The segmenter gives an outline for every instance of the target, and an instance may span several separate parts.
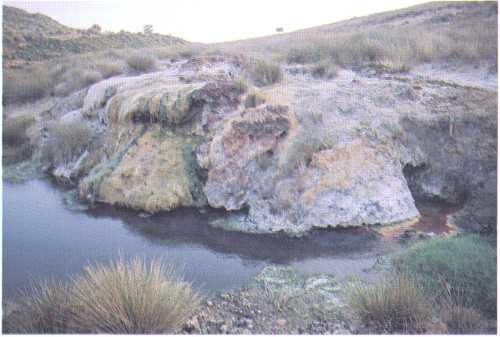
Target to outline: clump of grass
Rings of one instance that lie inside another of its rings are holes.
[[[257,60],[249,69],[252,77],[255,82],[257,86],[266,86],[274,84],[280,82],[283,76],[281,68],[278,64],[273,63],[269,63],[263,60]]]
[[[68,294],[69,289],[66,285],[52,281],[48,281],[34,284],[29,292],[25,292],[21,294],[21,299],[14,304],[12,311],[7,317],[4,317],[4,332],[13,333],[63,333],[68,332],[71,324],[71,307],[70,298]]]
[[[320,44],[312,44],[306,48],[298,47],[291,48],[288,52],[286,58],[287,62],[291,64],[295,63],[300,64],[319,62],[321,60],[328,54],[328,50],[326,45]]]
[[[257,92],[250,92],[245,99],[244,104],[245,108],[253,108],[265,103],[265,99],[262,95]]]
[[[425,298],[420,288],[408,277],[402,274],[393,274],[373,285],[359,284],[353,286],[349,295],[349,302],[351,307],[359,316],[366,325],[374,327],[378,332],[391,333],[420,333],[425,332],[425,327],[431,318],[431,307]]]
[[[156,60],[153,55],[149,54],[139,53],[137,52],[132,54],[126,58],[126,62],[128,66],[133,72],[142,73],[151,71],[156,68]]]
[[[482,311],[485,315],[496,316],[496,254],[494,249],[477,235],[467,235],[457,237],[431,239],[417,244],[395,258],[395,264],[398,269],[407,271],[414,279],[418,283],[423,286],[429,295],[444,299],[450,299],[457,304],[469,306]]]
[[[22,115],[20,116],[12,117],[8,118],[3,121],[3,138],[4,144],[14,146],[23,144],[29,140],[27,133],[28,128],[34,124],[35,120],[34,116],[30,115]]]
[[[199,298],[187,283],[181,282],[174,278],[171,270],[166,269],[161,263],[154,261],[148,264],[138,259],[134,259],[129,263],[125,263],[122,259],[107,266],[99,265],[85,268],[85,274],[75,280],[71,295],[76,309],[74,315],[75,323],[86,331],[97,333],[163,333],[176,331],[193,312],[199,303]]]
[[[445,310],[444,321],[447,326],[449,333],[456,334],[472,334],[480,332],[483,327],[483,319],[480,313],[473,309],[465,307],[461,305],[452,305]]]
[[[4,331],[12,333],[133,333],[137,334],[170,333],[177,331],[198,307],[201,298],[193,290],[190,285],[176,278],[172,270],[155,260],[148,263],[136,258],[127,263],[122,258],[108,265],[87,266],[82,275],[75,278],[68,284],[50,282],[35,284],[30,291],[25,292],[22,297],[11,305],[13,309],[3,316]]]
[[[49,131],[50,135],[45,144],[42,152],[45,159],[54,164],[61,164],[68,163],[76,159],[89,147],[94,135],[93,130],[86,124],[79,121],[61,121],[49,126]]]
[[[338,66],[337,66],[333,63],[329,61],[322,61],[312,67],[311,72],[314,77],[330,79],[336,77],[338,73]]]

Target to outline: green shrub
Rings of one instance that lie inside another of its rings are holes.
[[[68,332],[71,322],[71,305],[67,285],[50,281],[33,285],[29,292],[25,292],[21,294],[21,298],[15,303],[13,303],[11,313],[3,318],[4,332],[13,333],[20,333],[24,334],[29,333],[63,333]]]
[[[318,45],[312,44],[305,47],[296,48],[292,48],[288,51],[286,56],[287,62],[291,64],[295,63],[299,64],[312,63],[318,62],[322,59],[328,55],[328,49],[326,45]]]
[[[406,271],[413,277],[415,281],[422,285],[430,295],[444,300],[449,297],[458,305],[471,306],[493,317],[496,313],[496,251],[478,236],[474,235],[445,238],[437,238],[416,244],[394,259],[397,269]]]
[[[93,130],[83,122],[79,121],[66,122],[62,121],[49,126],[49,136],[43,148],[43,157],[50,162],[54,164],[61,164],[68,163],[76,159],[89,147],[94,135]]]
[[[483,319],[481,315],[475,310],[471,308],[467,308],[461,305],[453,305],[446,309],[444,316],[444,321],[447,326],[449,333],[456,334],[472,334],[481,332],[483,325]]]
[[[253,79],[258,86],[265,86],[277,83],[281,81],[283,74],[281,68],[278,64],[268,63],[262,60],[257,60],[251,67],[250,71]]]
[[[365,325],[375,328],[377,332],[394,333],[420,333],[425,332],[425,327],[431,318],[431,307],[423,295],[421,290],[408,276],[401,274],[389,275],[374,285],[360,284],[356,284],[351,290],[349,294],[349,304],[354,311],[361,319]]]
[[[86,268],[84,275],[76,279],[71,294],[72,300],[76,309],[74,313],[75,324],[85,331],[96,333],[163,333],[176,331],[189,317],[199,304],[199,297],[191,288],[189,284],[176,280],[170,270],[166,270],[164,266],[158,262],[154,261],[149,264],[135,258],[131,263],[126,263],[120,260],[107,266],[99,265]]]
[[[138,73],[142,73],[154,70],[156,67],[156,61],[155,57],[150,54],[140,53],[136,52],[129,56],[126,60],[128,67],[133,71]]]

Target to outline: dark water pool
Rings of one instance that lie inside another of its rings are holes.
[[[91,262],[106,262],[121,255],[127,257],[135,256],[162,258],[182,272],[185,278],[203,291],[209,293],[241,286],[247,282],[265,266],[272,263],[292,265],[305,272],[330,272],[340,276],[359,273],[372,266],[378,254],[387,249],[387,244],[370,231],[361,229],[355,230],[317,231],[303,238],[290,238],[280,235],[255,235],[230,232],[212,228],[207,225],[210,218],[225,215],[220,212],[211,211],[202,213],[191,208],[144,218],[134,212],[101,206],[89,211],[70,210],[63,201],[64,192],[48,180],[34,180],[19,184],[3,183],[3,295],[8,298],[16,294],[16,290],[29,286],[31,280],[52,278],[63,279],[81,271],[83,266]]]

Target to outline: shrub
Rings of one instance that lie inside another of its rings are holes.
[[[332,62],[324,61],[313,66],[311,72],[314,77],[325,78],[330,79],[336,77],[338,73],[338,67],[334,64]]]
[[[280,82],[283,76],[282,70],[278,64],[268,63],[262,60],[257,60],[252,66],[250,70],[253,79],[258,86],[265,86],[273,84]]]
[[[48,95],[53,84],[49,72],[45,69],[36,67],[28,70],[22,69],[4,70],[3,81],[3,104],[21,103],[38,100]]]
[[[54,164],[62,164],[70,162],[76,159],[87,149],[91,142],[94,135],[93,130],[83,122],[77,121],[69,121],[67,122],[61,121],[49,126],[49,132],[50,134],[43,148],[43,157]]]
[[[399,333],[421,333],[425,331],[425,327],[431,318],[431,308],[421,291],[413,281],[405,275],[401,274],[396,274],[388,276],[375,285],[359,284],[355,285],[349,294],[349,302],[352,308],[367,326],[373,326],[378,332]]]
[[[4,144],[14,146],[23,144],[29,140],[27,133],[28,128],[34,124],[35,120],[34,116],[30,115],[20,115],[22,116],[12,117],[8,118],[3,121],[3,138]]]
[[[50,281],[32,285],[30,292],[24,292],[18,302],[14,304],[11,313],[4,317],[4,332],[17,333],[63,333],[68,331],[71,319],[71,306],[68,294],[68,287],[60,283]]]
[[[97,70],[85,69],[72,69],[72,70],[64,72],[59,80],[53,92],[58,96],[65,96],[91,85],[103,79],[103,76]]]
[[[104,79],[120,75],[124,73],[124,66],[121,61],[120,61],[103,60],[96,63],[95,67],[96,67],[98,71],[102,76]]]
[[[71,295],[76,309],[74,314],[76,325],[87,331],[94,333],[158,333],[173,332],[180,327],[193,312],[199,303],[199,299],[188,284],[177,280],[173,276],[171,270],[166,270],[163,265],[156,261],[152,261],[149,265],[139,259],[135,259],[130,263],[125,263],[122,259],[108,266],[98,265],[85,268],[85,274],[75,280]]]
[[[290,49],[287,53],[287,57],[286,58],[288,63],[292,64],[293,63],[302,64],[309,63],[318,62],[327,55],[328,51],[326,45],[316,45],[312,44],[306,47],[294,48]]]
[[[241,78],[242,79],[233,80],[232,82],[232,86],[240,95],[245,93],[248,89],[248,85],[246,81],[245,80]]]
[[[453,305],[447,308],[443,317],[448,329],[448,332],[454,334],[472,334],[480,332],[483,327],[483,319],[481,315],[475,310],[471,308],[467,308],[461,305]]]
[[[22,161],[31,157],[33,151],[33,147],[27,132],[30,127],[34,124],[35,118],[31,115],[24,115],[20,116],[5,119],[3,123],[3,163],[8,165]]]
[[[260,94],[256,92],[251,92],[253,93],[249,93],[245,99],[244,104],[245,108],[253,108],[265,103],[265,98]]]
[[[395,258],[394,262],[398,269],[408,271],[415,281],[422,285],[430,295],[443,299],[450,298],[457,304],[471,306],[493,317],[496,313],[496,257],[495,250],[478,236],[472,235],[455,237],[431,239],[417,244]]]
[[[154,70],[156,66],[156,59],[152,55],[139,53],[134,53],[126,59],[127,64],[131,70],[135,72],[142,73]]]

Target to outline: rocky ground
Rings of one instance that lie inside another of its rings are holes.
[[[39,115],[35,131],[41,141],[37,144],[41,149],[50,132],[46,125],[55,121],[84,123],[94,130],[99,146],[92,146],[71,161],[47,163],[46,167],[59,181],[77,185],[81,199],[127,207],[151,213],[183,207],[211,207],[234,211],[230,217],[211,225],[227,229],[253,233],[284,232],[293,236],[302,235],[312,228],[399,224],[415,222],[419,215],[414,199],[436,200],[463,207],[452,216],[453,224],[478,231],[495,227],[496,203],[496,168],[497,92],[481,81],[474,86],[454,82],[453,78],[437,80],[418,73],[400,73],[384,67],[368,66],[353,70],[341,70],[334,79],[314,78],[307,66],[285,66],[283,81],[272,86],[258,87],[253,85],[252,63],[243,57],[214,54],[161,64],[160,71],[131,77],[114,77],[57,101]],[[262,98],[253,107],[245,103],[252,94]],[[242,89],[238,83],[245,77],[247,88]]]

